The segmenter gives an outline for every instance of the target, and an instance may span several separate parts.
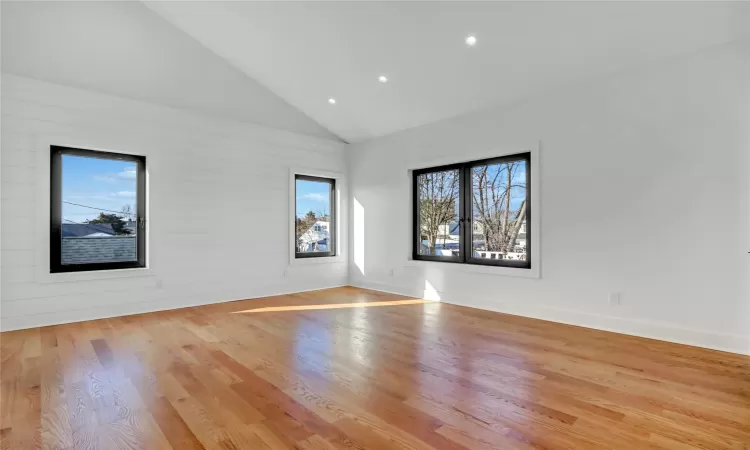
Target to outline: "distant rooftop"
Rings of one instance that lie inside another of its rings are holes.
[[[102,234],[114,236],[115,234],[111,224],[84,224],[64,223],[62,226],[62,237],[82,237],[94,234]]]

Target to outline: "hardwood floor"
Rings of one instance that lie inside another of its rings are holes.
[[[95,449],[389,449],[747,449],[750,442],[750,357],[713,351],[352,288],[335,289],[19,331],[1,333],[0,449]]]

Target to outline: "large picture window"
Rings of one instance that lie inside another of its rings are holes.
[[[530,153],[507,156],[413,171],[413,259],[523,268],[531,268],[531,255]]]
[[[295,258],[331,257],[336,255],[336,179],[296,174],[295,179],[295,214],[294,218],[295,242]]]
[[[145,157],[132,155],[53,146],[51,150],[51,187],[50,268],[51,273],[137,268],[146,267],[146,244]]]

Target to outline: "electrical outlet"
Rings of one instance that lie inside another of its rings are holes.
[[[610,292],[609,295],[609,304],[612,306],[619,306],[621,303],[620,293],[618,292]]]

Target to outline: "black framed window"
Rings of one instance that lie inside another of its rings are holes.
[[[531,269],[531,199],[530,184],[531,178],[530,153],[512,155],[413,171],[413,259],[522,268]]]
[[[50,273],[90,271],[146,267],[146,159],[142,156],[55,146],[51,146],[50,211]]]
[[[295,178],[295,215],[294,219],[295,241],[295,258],[331,257],[336,255],[336,179],[297,174]]]

